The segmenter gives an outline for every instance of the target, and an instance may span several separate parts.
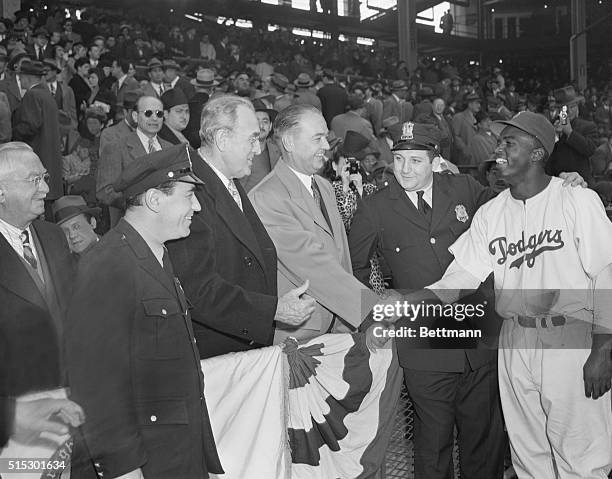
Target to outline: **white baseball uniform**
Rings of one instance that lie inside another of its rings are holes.
[[[590,353],[592,333],[612,333],[612,243],[612,226],[598,197],[591,189],[563,187],[561,178],[552,178],[548,186],[535,196],[524,201],[515,199],[507,189],[476,211],[470,228],[449,248],[455,258],[442,279],[428,288],[433,290],[472,288],[493,272],[496,292],[496,309],[505,319],[500,336],[499,373],[501,400],[512,448],[514,466],[519,478],[544,479],[548,478],[605,479],[612,468],[612,416],[610,391],[596,400],[585,397],[582,367]],[[518,315],[538,318],[534,327],[520,326]],[[565,316],[565,325],[552,325],[552,316]]]

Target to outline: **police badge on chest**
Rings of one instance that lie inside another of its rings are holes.
[[[469,216],[465,207],[465,206],[460,204],[455,207],[455,211],[457,220],[462,222],[465,223],[469,218]]]

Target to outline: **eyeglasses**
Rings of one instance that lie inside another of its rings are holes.
[[[36,188],[40,187],[41,182],[43,181],[48,184],[50,180],[50,175],[47,171],[43,174],[39,175],[26,179],[22,179],[14,180],[12,181],[20,181],[32,183]]]
[[[146,116],[145,117],[149,118],[154,114],[158,117],[156,118],[161,118],[165,115],[164,114],[163,110],[154,110],[156,111],[150,110],[146,110],[144,111],[139,111],[139,113],[142,113]]]

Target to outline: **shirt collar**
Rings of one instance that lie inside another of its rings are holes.
[[[201,152],[201,149],[199,149],[198,152],[201,157],[207,164],[215,173],[219,178],[223,184],[226,188],[227,189],[230,179],[228,178],[210,162],[209,162]]]
[[[312,190],[312,186],[313,176],[311,175],[307,175],[297,171],[293,168],[291,166],[287,165],[292,172],[297,176],[301,183],[305,186],[307,190],[311,195],[313,194]]]
[[[148,150],[150,138],[146,135],[138,128],[136,128],[136,133],[137,135],[144,147],[146,152],[148,152]],[[158,141],[157,139],[157,135],[155,135],[152,139],[157,148],[158,147],[160,146]]]

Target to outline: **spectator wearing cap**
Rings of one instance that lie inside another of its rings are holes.
[[[166,88],[180,88],[188,99],[192,97],[196,90],[189,80],[179,75],[180,67],[176,61],[169,59],[162,62],[164,74],[164,80]]]
[[[128,76],[128,72],[130,65],[129,61],[122,59],[113,59],[111,69],[111,73],[116,80],[111,89],[117,100],[117,108],[119,111],[123,108],[124,97],[128,91],[139,90],[139,85],[137,80],[130,76]]]
[[[434,96],[434,92],[432,88],[428,86],[424,86],[421,90],[418,91],[418,96],[421,100],[414,107],[413,114],[413,118],[416,119],[419,115],[423,114],[427,115],[432,113],[433,110],[432,101],[431,101]]]
[[[142,88],[145,96],[154,96],[161,99],[161,98],[165,91],[163,65],[161,61],[156,58],[152,58],[147,65],[149,79]]]
[[[75,130],[77,127],[77,115],[75,95],[71,87],[64,82],[58,79],[58,74],[62,71],[53,60],[45,59],[42,64],[47,68],[45,76],[46,84],[57,105],[59,111],[63,111],[71,118],[72,126]]]
[[[335,116],[331,122],[331,130],[340,138],[344,138],[348,131],[354,131],[369,139],[367,140],[373,144],[375,141],[372,125],[368,120],[364,118],[365,114],[365,104],[364,100],[361,96],[354,94],[350,94],[347,99],[347,105],[348,111],[344,113]]]
[[[127,210],[123,219],[94,246],[90,253],[81,257],[75,290],[68,312],[71,327],[66,340],[67,361],[71,386],[71,396],[83,402],[87,421],[82,430],[89,457],[80,458],[79,464],[95,464],[97,475],[107,477],[138,477],[195,479],[224,473],[217,454],[204,397],[204,384],[187,301],[164,245],[168,241],[189,236],[192,218],[201,208],[194,191],[202,183],[191,171],[191,159],[197,155],[185,145],[176,146],[150,154],[133,163],[123,171],[114,188],[126,197]]]
[[[356,211],[349,234],[349,244],[354,275],[366,285],[370,274],[370,258],[373,251],[382,256],[391,271],[394,288],[401,290],[421,288],[441,278],[453,258],[447,249],[467,229],[476,210],[494,196],[470,176],[433,173],[439,162],[440,131],[433,125],[404,123],[400,140],[394,147],[394,174],[387,187],[366,198]],[[500,478],[503,473],[504,446],[502,421],[497,390],[496,350],[477,348],[479,343],[466,344],[466,349],[437,349],[425,343],[418,349],[408,340],[395,340],[399,361],[404,370],[404,378],[415,409],[415,477],[419,479],[444,479],[452,476],[452,453],[455,424],[459,433],[458,440],[462,464],[462,476],[473,478]],[[486,314],[487,325],[495,323],[494,311],[490,309]],[[480,290],[472,300],[482,303]]]
[[[77,112],[77,116],[80,122],[82,119],[89,100],[92,93],[89,83],[89,78],[90,64],[88,59],[84,58],[79,58],[74,65],[76,73],[70,81],[69,85],[73,90],[75,97]]]
[[[479,165],[489,159],[494,152],[497,146],[497,137],[491,130],[491,125],[492,121],[488,113],[484,111],[479,111],[475,116],[477,123],[477,132],[469,145],[473,165]]]
[[[467,165],[473,162],[469,146],[475,135],[477,130],[475,115],[481,110],[481,99],[476,93],[470,93],[463,99],[467,106],[464,110],[454,115],[452,122],[455,149],[452,158],[454,163],[460,165]]]
[[[317,95],[321,101],[321,110],[328,126],[331,128],[331,121],[336,116],[345,113],[348,101],[348,93],[344,88],[337,84],[333,73],[329,70],[324,70],[323,75],[323,86],[317,91]]]
[[[53,58],[54,53],[52,48],[50,48],[48,44],[49,40],[49,34],[46,28],[40,26],[34,33],[34,41],[32,45],[27,48],[27,51],[32,58],[41,62],[45,59]]]
[[[391,116],[396,116],[402,124],[407,121],[410,121],[413,117],[413,105],[406,100],[408,92],[408,86],[404,80],[395,80],[391,83],[390,88],[391,94],[383,100],[383,119],[387,118]]]
[[[320,110],[322,108],[320,99],[311,89],[314,84],[314,82],[308,73],[300,73],[295,81],[293,82],[297,90],[295,95],[294,104],[309,104]]]
[[[250,174],[240,179],[240,181],[247,193],[254,187],[274,168],[280,157],[281,153],[279,148],[271,136],[272,132],[272,125],[277,114],[276,110],[272,109],[271,105],[266,98],[252,100],[259,125],[259,139],[260,153],[253,156],[252,165]]]
[[[585,98],[576,94],[575,90],[571,85],[554,91],[556,102],[560,111],[565,106],[567,110],[567,118],[564,125],[560,117],[553,118],[553,122],[558,139],[552,152],[546,164],[546,173],[552,175],[557,175],[563,171],[574,171],[581,175],[589,184],[593,183],[591,168],[589,159],[596,150],[598,139],[597,126],[592,122],[578,118],[579,104]]]
[[[171,89],[164,93],[161,98],[164,111],[164,123],[159,133],[159,137],[174,145],[182,143],[187,144],[188,140],[182,133],[186,128],[190,119],[190,113],[188,100],[182,90],[178,89]]]
[[[61,227],[66,237],[70,250],[78,259],[86,253],[99,241],[99,237],[95,230],[97,226],[97,222],[101,209],[97,207],[89,207],[81,195],[68,195],[57,199],[53,204],[52,209],[54,221],[57,225]]]
[[[273,109],[279,112],[293,104],[295,97],[287,93],[289,82],[288,78],[284,75],[280,73],[275,73],[267,79],[264,87],[267,93],[273,97]]]
[[[13,116],[13,139],[28,143],[39,157],[50,175],[48,199],[53,200],[63,195],[62,174],[62,163],[59,124],[59,111],[55,101],[43,79],[46,71],[42,62],[27,60],[22,63],[21,70],[19,74],[21,86],[27,91]]]
[[[128,137],[135,132],[137,124],[132,113],[136,108],[137,101],[142,95],[142,91],[133,90],[126,93],[123,100],[123,118],[110,127],[101,131],[97,176],[96,174],[96,197],[101,204],[108,205],[112,227],[118,221],[120,201],[120,195],[113,189],[112,184],[119,175],[121,170],[119,146],[125,143]]]

